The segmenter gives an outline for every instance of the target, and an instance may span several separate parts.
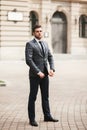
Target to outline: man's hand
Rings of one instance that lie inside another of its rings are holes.
[[[54,74],[53,70],[50,70],[49,72],[49,76],[53,77],[54,75]]]
[[[45,77],[44,73],[40,72],[37,74],[40,78],[44,78]]]

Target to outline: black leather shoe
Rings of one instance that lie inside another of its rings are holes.
[[[45,116],[44,121],[49,122],[57,122],[60,121],[51,117],[46,117]]]
[[[38,125],[36,121],[30,121],[30,125],[37,127]]]

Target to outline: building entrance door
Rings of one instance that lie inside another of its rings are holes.
[[[67,22],[66,17],[64,13],[60,12],[59,13],[58,11],[54,13],[52,19],[52,42],[53,52],[56,53],[67,53]]]

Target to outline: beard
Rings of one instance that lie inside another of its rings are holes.
[[[35,35],[35,36],[39,41],[42,37],[42,35],[38,36]]]

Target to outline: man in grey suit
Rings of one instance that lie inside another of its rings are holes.
[[[36,25],[33,29],[33,31],[34,39],[26,43],[25,54],[26,64],[30,67],[29,74],[30,86],[30,90],[28,106],[28,114],[30,121],[30,125],[34,126],[38,126],[37,122],[35,120],[35,101],[37,96],[38,88],[39,84],[40,86],[42,102],[42,106],[44,117],[44,121],[47,121],[58,122],[58,120],[53,118],[51,115],[49,104],[49,76],[53,76],[54,74],[55,69],[54,68],[54,64],[53,57],[50,51],[46,42],[42,41],[42,35],[43,37],[42,29],[41,25]],[[47,62],[49,62],[50,68],[49,72]]]

